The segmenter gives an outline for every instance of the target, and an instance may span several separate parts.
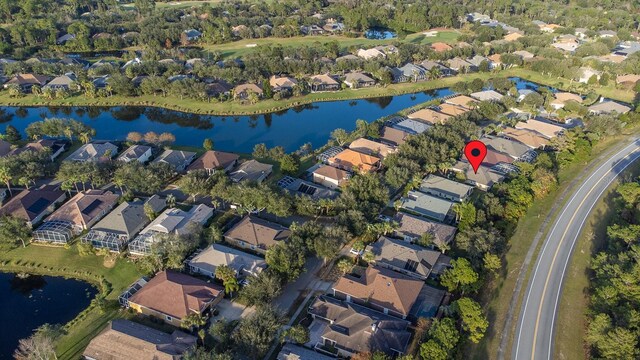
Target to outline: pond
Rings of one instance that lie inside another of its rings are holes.
[[[373,28],[368,29],[365,33],[365,37],[368,39],[381,40],[385,40],[395,38],[397,37],[397,34],[391,30],[386,28],[373,27]]]
[[[46,323],[55,324],[65,324],[86,308],[97,293],[97,289],[82,281],[57,277],[31,275],[25,278],[20,277],[15,274],[0,272],[0,359],[13,359],[12,355],[18,345],[18,341],[31,335],[33,330]]]
[[[449,88],[417,93],[366,99],[313,103],[273,113],[247,116],[213,116],[185,113],[153,107],[31,107],[8,107],[0,108],[0,131],[4,131],[4,126],[11,124],[23,133],[29,123],[52,117],[72,118],[83,122],[96,129],[96,139],[107,140],[124,140],[129,132],[170,132],[176,136],[176,145],[200,147],[206,138],[212,138],[216,150],[251,153],[256,144],[265,143],[268,147],[283,146],[287,152],[295,151],[308,141],[315,149],[327,143],[331,132],[337,128],[342,128],[348,131],[354,130],[356,119],[362,119],[369,122],[430,100],[454,94]],[[537,88],[537,84],[514,78],[517,88]]]

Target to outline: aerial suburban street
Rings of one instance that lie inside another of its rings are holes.
[[[528,285],[516,332],[513,348],[513,359],[553,359],[554,326],[565,273],[576,241],[590,212],[598,200],[613,181],[628,167],[640,157],[640,140],[636,140],[612,156],[593,171],[566,203],[546,238],[537,260]]]

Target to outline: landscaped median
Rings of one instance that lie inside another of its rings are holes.
[[[68,277],[86,281],[96,286],[105,297],[104,305],[94,302],[68,323],[64,325],[65,334],[59,339],[56,346],[59,360],[77,359],[90,340],[99,333],[106,323],[117,315],[121,311],[117,300],[119,293],[141,276],[134,264],[128,260],[119,259],[113,263],[105,262],[104,257],[94,255],[80,256],[75,245],[68,248],[31,244],[24,248],[18,248],[0,253],[0,271],[9,272],[23,272],[33,274]]]

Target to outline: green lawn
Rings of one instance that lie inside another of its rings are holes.
[[[108,321],[117,316],[121,311],[117,303],[117,298],[122,291],[141,276],[134,264],[126,259],[118,259],[113,267],[105,267],[103,263],[103,257],[91,255],[82,257],[78,253],[75,245],[68,249],[33,244],[26,247],[0,253],[0,270],[10,272],[23,272],[47,275],[72,277],[88,281],[99,287],[99,279],[103,279],[110,284],[110,290],[106,296],[107,302],[106,310],[102,311],[96,307],[91,306],[80,314],[76,319],[72,320],[73,325],[67,325],[67,333],[57,342],[57,351],[60,359],[76,359],[92,337],[100,331]]]
[[[223,0],[205,0],[185,1],[179,1],[160,2],[156,2],[156,9],[165,9],[169,8],[176,9],[181,9],[190,8],[195,6],[197,7],[201,6],[205,4],[212,4],[219,3]],[[135,5],[132,3],[128,4],[121,4],[122,8],[127,9],[134,9]]]
[[[298,47],[303,45],[324,44],[335,41],[338,43],[342,51],[344,51],[353,46],[358,47],[368,47],[386,44],[390,44],[398,41],[407,43],[420,44],[429,44],[435,42],[455,43],[460,33],[456,31],[441,31],[434,37],[427,37],[421,33],[416,33],[408,35],[403,39],[389,39],[381,40],[369,39],[362,37],[355,38],[338,35],[300,36],[288,38],[276,38],[272,37],[257,39],[245,39],[229,43],[210,45],[202,45],[204,49],[211,52],[215,51],[221,53],[223,58],[234,58],[241,57],[253,51],[259,51],[261,46],[278,44],[284,46]]]

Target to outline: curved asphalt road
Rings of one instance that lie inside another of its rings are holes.
[[[537,260],[529,281],[514,340],[512,358],[516,360],[549,360],[553,358],[554,325],[564,276],[574,245],[591,210],[604,192],[620,173],[640,157],[640,139],[635,139],[632,143],[599,165],[574,193],[562,209],[546,238]]]

